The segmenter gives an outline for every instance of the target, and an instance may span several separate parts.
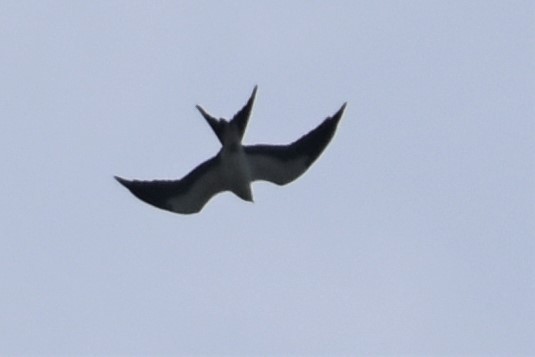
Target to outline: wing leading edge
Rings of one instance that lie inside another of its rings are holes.
[[[296,179],[306,171],[322,153],[334,135],[338,124],[346,107],[345,102],[340,109],[332,116],[327,118],[317,127],[294,142],[288,145],[263,145],[243,146],[250,166],[252,180],[262,180],[271,182],[281,186],[289,183]]]
[[[225,185],[225,180],[221,179],[220,157],[218,155],[204,162],[180,180],[157,180],[149,181],[129,180],[116,176],[115,179],[130,191],[136,197],[145,202],[161,209],[183,214],[198,213],[210,199],[210,198],[219,193],[228,189]]]

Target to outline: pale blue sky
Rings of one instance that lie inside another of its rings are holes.
[[[535,3],[531,1],[192,1],[5,1],[0,1],[0,141],[2,182],[0,186],[0,354],[377,354],[498,354],[535,354],[535,129]],[[313,167],[299,180],[283,188],[264,183],[254,184],[254,205],[227,193],[215,197],[198,216],[183,216],[161,211],[139,202],[111,178],[115,175],[145,179],[180,177],[217,152],[219,142],[193,106],[198,103],[217,116],[230,117],[245,103],[255,83],[259,89],[245,143],[288,143],[310,130],[348,101],[348,107],[333,141]]]

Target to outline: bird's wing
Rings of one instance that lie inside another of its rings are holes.
[[[317,127],[296,141],[288,145],[261,145],[245,146],[244,148],[248,162],[250,166],[252,180],[265,180],[280,185],[284,185],[296,179],[305,172],[320,155],[333,137],[340,119],[344,111],[346,103],[333,116],[326,119]]]
[[[147,181],[129,180],[116,176],[115,178],[133,194],[138,198],[147,203],[159,208],[177,213],[188,214],[199,212],[210,199],[210,198],[219,193],[228,189],[225,182],[222,178],[220,160],[219,156],[216,156],[211,159],[201,164],[183,178],[179,180],[161,180]]]

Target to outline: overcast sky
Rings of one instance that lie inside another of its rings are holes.
[[[433,354],[535,354],[535,2],[529,1],[20,1],[1,0],[0,5],[0,355],[27,354],[394,354],[426,355]],[[143,204],[112,179],[114,175],[141,179],[180,178],[219,150],[219,142],[194,106],[199,103],[216,116],[231,117],[247,100],[255,84],[260,86],[244,143],[288,143],[308,132],[347,101],[348,107],[331,144],[305,175],[286,187],[254,183],[254,205],[227,193],[214,197],[199,215],[181,216]]]

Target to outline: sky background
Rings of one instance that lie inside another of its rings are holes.
[[[0,5],[0,328],[0,355],[33,354],[404,354],[535,355],[535,1],[17,1],[1,0]],[[330,146],[304,176],[286,187],[254,183],[254,205],[227,193],[216,196],[199,215],[184,216],[162,211],[140,202],[113,180],[113,175],[143,179],[180,178],[219,150],[219,142],[194,107],[199,103],[215,116],[230,117],[242,107],[256,84],[260,87],[244,143],[289,143],[313,128],[347,101],[348,107]]]

